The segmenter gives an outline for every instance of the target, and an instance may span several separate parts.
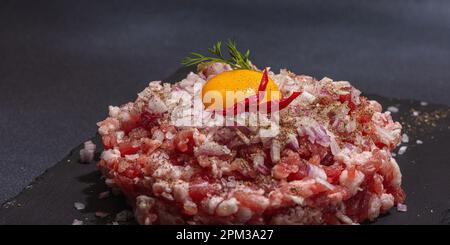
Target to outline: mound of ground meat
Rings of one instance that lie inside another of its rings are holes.
[[[174,116],[182,117],[182,110],[190,106],[200,94],[196,87],[201,87],[212,77],[231,68],[227,65],[216,63],[205,67],[197,73],[191,73],[179,83],[171,84],[154,81],[140,93],[134,103],[128,103],[119,107],[109,106],[109,117],[98,124],[104,147],[98,167],[106,178],[106,183],[113,188],[119,190],[127,197],[134,209],[136,220],[141,224],[352,224],[374,219],[395,205],[404,202],[405,195],[401,187],[401,172],[391,152],[401,140],[401,124],[393,122],[389,112],[383,112],[379,103],[360,96],[360,92],[345,81],[333,81],[327,77],[319,81],[307,76],[294,74],[282,69],[279,74],[269,73],[285,97],[294,91],[302,91],[301,95],[286,108],[280,112],[279,133],[273,136],[262,134],[263,128],[246,126],[176,126],[170,121]]]

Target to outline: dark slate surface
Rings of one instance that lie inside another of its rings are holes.
[[[403,185],[407,194],[408,211],[404,213],[396,211],[395,208],[372,224],[450,224],[450,187],[448,176],[450,169],[450,156],[447,149],[450,144],[450,107],[431,104],[423,106],[417,101],[408,100],[388,99],[384,97],[368,95],[369,98],[378,100],[383,106],[394,105],[401,111],[393,114],[394,119],[402,121],[403,129],[409,136],[409,142],[401,144],[408,147],[405,154],[396,157],[403,174]],[[111,224],[117,212],[127,209],[126,201],[122,198],[115,196],[105,199],[98,199],[100,193],[108,190],[94,164],[79,164],[79,155],[80,145],[71,151],[71,153],[37,179],[19,195],[11,199],[0,208],[0,224],[71,224],[74,219],[83,220],[85,224]],[[186,69],[180,69],[166,80],[175,81],[186,74]],[[86,204],[86,209],[81,211],[74,210],[74,202],[81,202]],[[109,216],[105,218],[99,218],[94,215],[96,211],[109,212]],[[100,136],[93,137],[95,144],[100,145]],[[416,144],[416,140],[421,140],[424,144]],[[418,112],[418,116],[413,115],[414,110]],[[98,147],[97,156],[102,151]],[[123,224],[135,224],[129,221]]]
[[[190,51],[202,51],[216,40],[235,37],[242,48],[252,49],[255,63],[261,66],[288,67],[297,73],[310,74],[319,78],[325,76],[348,80],[365,92],[398,98],[412,98],[450,105],[450,68],[450,29],[449,1],[322,1],[257,1],[226,0],[213,3],[209,1],[81,1],[49,0],[45,1],[3,0],[0,6],[0,203],[13,196],[33,179],[62,158],[75,146],[95,134],[95,123],[106,115],[107,105],[127,102],[151,80],[166,77],[178,67],[180,59]]]

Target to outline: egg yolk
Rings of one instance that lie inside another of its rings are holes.
[[[234,70],[221,73],[209,80],[202,88],[202,99],[206,109],[223,109],[232,107],[235,103],[243,101],[246,98],[257,94],[263,73],[258,71],[250,70]],[[262,103],[272,100],[279,100],[281,96],[279,89],[272,79],[269,78],[264,98],[259,102]]]

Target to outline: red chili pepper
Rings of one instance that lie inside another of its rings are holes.
[[[287,98],[280,100],[279,105],[279,110],[281,110],[285,108],[295,99],[302,93],[300,92],[296,91],[294,92]]]
[[[253,103],[257,102],[257,98],[255,95],[245,98],[243,101],[237,102],[231,107],[226,109],[223,109],[221,112],[222,115],[230,114],[231,113],[234,115],[238,114],[238,109],[244,107],[244,111],[247,112],[249,111],[250,105],[251,104],[255,104]]]
[[[269,78],[268,80],[268,75],[267,68],[265,68],[263,72],[263,76],[262,76],[258,90],[258,92],[262,92],[267,90],[266,89],[268,84]]]
[[[279,101],[273,101],[273,103],[274,103],[278,104],[278,108],[273,108],[279,111],[285,108],[295,99],[301,94],[301,92],[295,91],[287,98],[285,98]],[[268,113],[272,112],[272,105],[272,101],[267,101],[262,108],[266,108],[266,113]]]
[[[265,68],[260,83],[257,93],[257,105],[259,108],[260,101],[265,97],[265,93],[267,88],[268,82],[269,81],[268,76],[267,68]]]
[[[256,99],[257,110],[258,109],[259,109],[260,100],[264,98],[266,89],[267,89],[268,81],[269,81],[268,76],[267,68],[265,68],[263,72],[263,75],[260,82],[256,96],[251,96],[247,98],[243,101],[244,109],[247,112],[254,99]],[[226,115],[227,113],[232,111],[233,115],[236,115],[238,112],[239,105],[243,103],[241,102],[237,102],[230,108],[228,108],[222,111],[222,115]]]
[[[260,100],[264,98],[267,87],[269,81],[267,68],[265,68],[258,89],[257,94],[246,98],[243,101],[237,102],[231,107],[217,111],[223,115],[231,114],[235,115],[238,114],[240,108],[244,107],[244,111],[247,112],[249,111],[250,105],[256,103],[258,112],[260,107]],[[290,96],[279,101],[273,101],[278,104],[278,110],[281,110],[285,108],[296,98],[302,93],[300,92],[293,92]],[[271,100],[265,103],[267,112],[268,113],[272,112]]]

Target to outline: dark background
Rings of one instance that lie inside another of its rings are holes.
[[[149,80],[157,80],[167,77],[179,67],[180,60],[190,51],[203,51],[217,40],[235,38],[242,49],[251,48],[254,63],[261,67],[270,66],[276,70],[284,66],[297,73],[309,74],[318,78],[328,76],[336,80],[347,80],[366,93],[390,97],[414,99],[450,105],[450,1],[233,1],[60,1],[1,1],[0,5],[0,203],[16,194],[39,174],[65,156],[73,148],[96,133],[96,122],[106,116],[108,104],[117,105],[134,99],[136,93],[144,88]]]

